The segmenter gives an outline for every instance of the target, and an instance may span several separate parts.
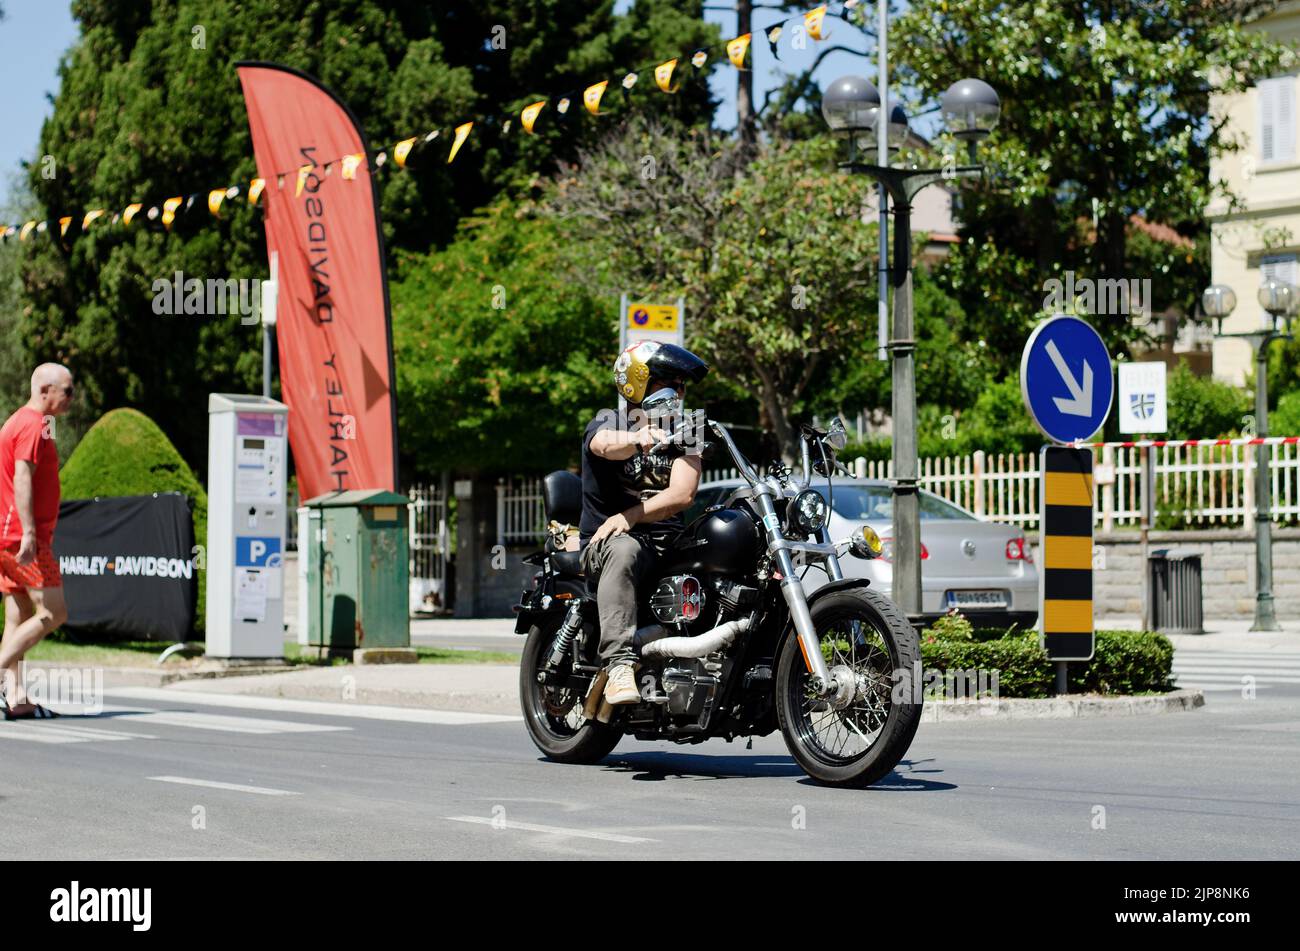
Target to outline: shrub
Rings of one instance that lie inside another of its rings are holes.
[[[974,640],[974,628],[968,619],[955,610],[933,622],[930,631],[936,638],[958,640]]]
[[[974,630],[972,638],[944,634],[953,627],[943,619],[922,633],[922,667],[941,671],[981,669],[998,671],[998,692],[1002,698],[1044,698],[1052,695],[1055,677],[1054,666],[1039,645],[1037,632],[1013,630],[993,638],[991,629]],[[1121,695],[1174,690],[1171,678],[1173,647],[1168,638],[1158,633],[1097,630],[1096,649],[1092,662],[1070,664],[1070,692]]]
[[[1300,390],[1295,390],[1287,393],[1280,397],[1276,410],[1269,414],[1268,428],[1270,435],[1285,436],[1300,436]]]
[[[1250,395],[1243,390],[1209,378],[1196,376],[1183,362],[1167,379],[1168,430],[1167,439],[1214,438],[1236,435],[1243,423],[1243,417],[1251,412],[1252,403]]]
[[[195,475],[163,432],[150,418],[134,409],[121,408],[106,413],[87,432],[60,471],[61,494],[66,499],[143,495],[158,492],[181,492],[192,501],[196,545],[206,545],[207,511],[206,493]],[[205,614],[206,570],[200,569],[198,573],[198,593],[196,607],[196,629],[203,630]]]

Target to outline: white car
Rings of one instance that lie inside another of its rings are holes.
[[[1038,622],[1039,578],[1030,546],[1018,526],[987,521],[930,492],[920,490],[922,564],[922,614],[930,622],[955,608],[976,626],[1033,628]],[[829,538],[844,538],[861,524],[868,524],[885,543],[882,558],[867,560],[849,557],[839,559],[846,576],[869,578],[873,588],[890,596],[892,587],[892,496],[890,482],[879,480],[836,478],[831,483]],[[693,507],[685,513],[687,524],[711,506],[723,503],[731,491],[744,485],[739,479],[709,482],[699,486]],[[810,567],[804,581],[810,592],[827,581],[820,567]],[[827,495],[826,481],[815,478],[809,487]]]

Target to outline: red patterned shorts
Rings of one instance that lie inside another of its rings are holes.
[[[36,558],[25,565],[19,565],[16,558],[19,547],[18,542],[0,550],[0,590],[7,595],[33,589],[59,588],[63,585],[58,563],[49,543],[38,541]]]

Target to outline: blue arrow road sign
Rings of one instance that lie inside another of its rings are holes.
[[[1070,443],[1086,439],[1100,429],[1109,413],[1114,394],[1114,383],[1109,355],[1103,342],[1093,327],[1084,320],[1069,315],[1058,315],[1039,324],[1030,335],[1022,355],[1020,378],[1023,399],[1031,417],[1049,439],[1057,443]]]

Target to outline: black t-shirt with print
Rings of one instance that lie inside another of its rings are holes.
[[[602,429],[620,430],[618,415],[614,409],[603,409],[586,426],[582,446],[583,507],[580,523],[580,545],[585,548],[592,534],[610,517],[620,513],[668,487],[673,462],[682,453],[675,451],[645,453],[640,451],[626,460],[612,460],[601,458],[590,451],[590,441]],[[655,523],[640,523],[632,527],[633,532],[661,536],[679,533],[685,525],[681,513]]]

